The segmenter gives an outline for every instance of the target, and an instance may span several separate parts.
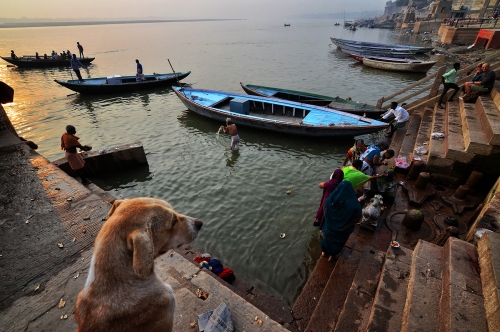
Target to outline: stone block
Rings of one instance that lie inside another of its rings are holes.
[[[385,256],[384,252],[377,252],[372,250],[368,250],[363,253],[363,257],[360,263],[345,302],[338,322],[334,331],[365,331],[369,322],[370,312],[378,285]]]
[[[441,306],[440,307],[440,331],[488,331],[481,284],[477,251],[474,245],[455,238],[450,238],[443,248],[443,256],[444,260],[442,280]]]
[[[401,331],[401,324],[404,306],[402,305],[406,300],[409,276],[410,276],[412,250],[403,247],[395,248],[390,247],[387,252],[385,261],[369,320],[367,331],[372,332],[382,331],[389,332],[397,332]]]
[[[481,279],[484,297],[484,304],[489,331],[500,331],[500,234],[496,233],[487,233],[478,241],[478,248],[479,262],[481,270]]]
[[[442,282],[441,278],[443,262],[442,257],[442,248],[426,241],[420,240],[414,250],[412,258],[412,263],[407,296],[403,314],[401,331],[437,331],[439,326],[439,311]]]

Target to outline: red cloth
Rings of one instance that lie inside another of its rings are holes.
[[[198,263],[204,262],[208,262],[212,259],[208,257],[202,258],[200,256],[196,256],[193,260]]]
[[[77,136],[66,133],[64,133],[61,137],[61,148],[62,150],[66,150],[69,148],[74,147],[78,147],[82,145],[78,142],[79,138]]]
[[[234,275],[233,271],[231,269],[227,268],[223,268],[222,272],[218,274],[219,277],[224,279]]]

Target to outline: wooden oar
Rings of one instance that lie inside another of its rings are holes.
[[[168,59],[167,59],[172,70],[175,76],[177,81],[180,88],[179,91],[181,91],[186,98],[187,98],[187,97],[184,92],[180,83],[177,75],[171,64],[170,60]]]

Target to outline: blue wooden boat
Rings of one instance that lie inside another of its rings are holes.
[[[75,80],[54,80],[59,84],[71,90],[84,94],[97,94],[112,93],[133,92],[146,89],[165,86],[169,86],[186,77],[192,72],[189,71],[187,72],[182,72],[162,74],[144,75],[142,81],[137,82],[135,76],[124,76],[116,75],[108,77],[105,77],[86,79],[82,82]]]
[[[247,94],[268,97],[277,98],[312,105],[325,107],[349,113],[360,115],[366,114],[366,116],[374,118],[379,116],[386,111],[384,110],[378,109],[374,106],[345,99],[338,97],[331,97],[310,93],[271,87],[246,84],[240,82],[241,87]]]
[[[60,67],[65,66],[70,67],[70,59],[51,59],[53,58],[44,59],[42,56],[39,60],[34,56],[27,56],[19,57],[13,60],[10,55],[9,57],[0,56],[3,60],[12,64],[20,68],[29,68]],[[78,59],[82,64],[87,65],[91,63],[96,57],[92,57],[90,58],[84,58]]]
[[[226,118],[231,118],[234,124],[260,129],[295,135],[318,137],[353,136],[376,132],[386,128],[388,124],[376,120],[318,106],[309,105],[272,98],[219,91],[188,88],[174,86],[173,90],[188,109],[196,113],[218,121],[225,122]]]

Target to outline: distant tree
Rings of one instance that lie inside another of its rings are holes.
[[[397,6],[407,6],[409,2],[409,0],[396,0],[395,2]]]

